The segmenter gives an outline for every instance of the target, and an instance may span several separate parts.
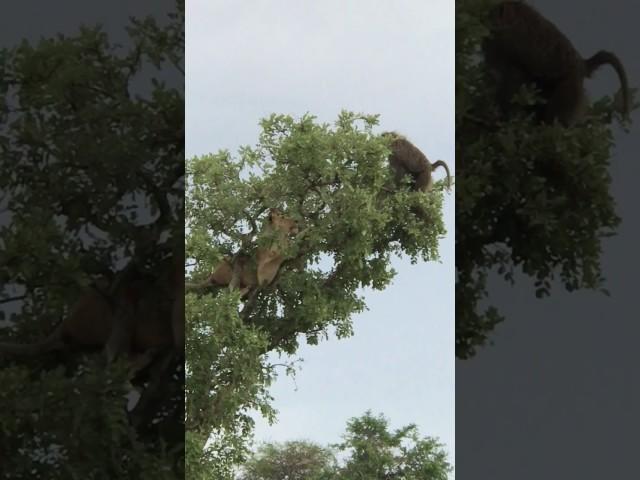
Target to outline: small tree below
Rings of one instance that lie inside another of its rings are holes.
[[[282,444],[268,443],[260,446],[255,454],[245,465],[241,480],[273,480],[277,479],[296,480],[327,480],[335,477],[335,458],[331,450],[307,441],[289,441]]]
[[[446,480],[452,469],[442,445],[434,438],[421,438],[416,425],[409,425],[394,431],[389,430],[388,421],[383,415],[375,416],[370,412],[366,412],[363,416],[351,419],[347,424],[343,443],[326,448],[307,441],[290,441],[282,444],[270,443],[262,445],[244,465],[240,480],[421,480]],[[336,450],[346,455],[341,461],[336,461],[334,454]]]

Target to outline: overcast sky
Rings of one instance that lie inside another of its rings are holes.
[[[433,160],[445,159],[454,170],[454,3],[447,0],[317,2],[295,0],[247,2],[193,0],[187,1],[186,98],[187,156],[209,153],[224,148],[236,153],[240,145],[253,145],[257,141],[260,119],[274,112],[299,116],[309,112],[324,122],[334,122],[341,109],[381,115],[381,130],[397,130],[409,137]],[[257,440],[285,441],[302,437],[324,443],[337,442],[349,417],[361,415],[368,409],[387,415],[393,428],[415,422],[423,434],[441,438],[453,456],[454,440],[454,193],[446,196],[444,212],[448,236],[440,243],[441,262],[411,266],[407,260],[394,262],[399,275],[385,292],[365,292],[370,311],[354,318],[355,336],[349,340],[332,340],[299,350],[304,362],[295,383],[284,377],[272,388],[279,415],[276,426],[257,423]]]

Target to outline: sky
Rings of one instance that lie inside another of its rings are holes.
[[[334,122],[342,109],[381,115],[380,131],[398,130],[423,150],[431,160],[445,159],[454,172],[454,6],[449,0],[319,2],[294,0],[245,2],[194,0],[187,1],[186,30],[186,157],[256,144],[260,119],[277,112],[298,117],[310,112],[323,122]],[[315,346],[301,348],[298,355],[305,359],[294,381],[282,375],[272,389],[279,415],[277,424],[270,426],[259,420],[256,427],[257,441],[281,441],[304,438],[325,444],[339,441],[348,419],[362,414],[368,409],[387,416],[393,429],[415,422],[423,435],[439,437],[453,458],[455,425],[454,320],[454,193],[445,196],[444,217],[448,235],[440,243],[441,263],[411,265],[407,259],[394,261],[398,275],[386,292],[364,292],[370,311],[354,317],[354,337],[339,341],[334,338]]]
[[[483,349],[471,361],[459,361],[456,366],[457,478],[507,480],[637,478],[637,433],[640,429],[640,383],[637,371],[640,362],[638,308],[638,256],[635,252],[640,241],[637,180],[640,176],[638,128],[636,124],[628,135],[616,130],[617,144],[609,171],[612,177],[612,190],[622,222],[617,235],[604,242],[603,268],[611,298],[595,292],[565,293],[559,285],[550,298],[541,301],[535,298],[532,282],[520,278],[512,289],[499,280],[492,282],[491,299],[508,318],[492,335],[493,345]],[[581,2],[578,8],[568,2],[539,0],[532,2],[566,34],[585,57],[601,49],[612,50],[622,59],[632,86],[640,85],[640,58],[637,53],[637,21],[640,11],[637,3],[620,0],[590,0]],[[620,84],[612,69],[606,65],[585,84],[592,99],[615,92]]]

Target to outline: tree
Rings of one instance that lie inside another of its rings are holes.
[[[204,297],[198,298],[191,294],[186,297],[187,325],[186,359],[189,366],[185,393],[187,410],[185,429],[187,458],[186,467],[186,477],[197,479],[231,479],[236,465],[242,461],[246,452],[246,444],[254,423],[246,410],[253,409],[260,411],[264,416],[273,419],[274,413],[269,404],[271,398],[267,391],[272,379],[272,370],[263,357],[267,342],[263,334],[255,328],[245,327],[238,316],[237,307],[238,299],[234,296]]]
[[[461,176],[456,193],[456,354],[460,359],[474,356],[477,347],[485,343],[491,331],[503,318],[494,305],[486,304],[488,276],[496,273],[512,284],[516,277],[534,279],[536,297],[550,295],[553,282],[558,278],[567,290],[598,289],[606,293],[600,262],[603,239],[614,234],[619,223],[610,189],[611,180],[607,169],[613,145],[612,121],[618,119],[613,99],[606,97],[591,105],[585,121],[571,128],[536,124],[533,118],[524,114],[505,120],[499,118],[492,85],[479,50],[482,40],[488,33],[484,20],[494,0],[457,0],[456,5],[456,161]],[[516,100],[521,106],[534,105],[542,100],[534,89],[524,89]]]
[[[408,425],[390,433],[388,426],[388,421],[383,415],[373,416],[371,412],[367,412],[361,417],[352,419],[348,422],[344,442],[337,445],[337,449],[350,453],[339,472],[338,478],[348,480],[362,479],[373,480],[447,480],[451,468],[447,460],[446,453],[435,438],[421,438],[416,425]]]
[[[253,423],[245,412],[254,407],[271,416],[267,388],[275,372],[265,359],[268,352],[295,353],[301,335],[314,345],[333,328],[339,338],[351,335],[351,316],[367,307],[357,292],[362,287],[384,290],[395,274],[390,266],[391,254],[405,252],[414,262],[438,260],[438,242],[445,232],[441,216],[443,183],[439,182],[429,194],[401,188],[393,192],[388,165],[388,140],[373,133],[377,117],[342,112],[333,129],[328,124],[317,124],[311,115],[296,120],[288,116],[274,115],[262,121],[262,132],[257,146],[241,148],[238,160],[225,151],[190,159],[187,164],[186,251],[191,271],[187,281],[192,287],[187,295],[187,435],[201,434],[197,448],[204,448],[204,440],[212,433],[214,441],[205,450],[211,469],[220,465],[220,457],[242,459]],[[300,231],[285,249],[286,258],[273,282],[253,291],[244,299],[235,288],[200,288],[223,257],[238,266],[242,255],[252,258],[257,248],[274,240],[264,227],[269,209],[278,209],[297,222]]]
[[[243,466],[243,473],[239,480],[393,480],[446,480],[452,469],[448,462],[446,453],[436,439],[420,437],[417,427],[411,424],[394,431],[389,431],[388,421],[383,415],[375,416],[367,411],[363,416],[349,419],[343,443],[332,446],[344,454],[342,460],[337,462],[332,450],[307,441],[292,441],[281,444],[264,444],[255,452]]]
[[[259,447],[257,451],[242,467],[243,473],[240,477],[241,480],[328,480],[335,478],[335,458],[330,450],[308,441],[289,441],[282,444],[268,443]]]
[[[0,52],[0,114],[3,124],[0,134],[0,215],[4,223],[0,230],[0,302],[4,321],[0,330],[2,340],[28,344],[46,336],[67,313],[83,288],[103,275],[120,271],[122,264],[140,260],[137,246],[154,244],[157,250],[148,256],[150,275],[157,274],[157,264],[183,237],[183,207],[184,145],[183,88],[161,80],[168,70],[183,75],[184,29],[184,4],[179,0],[167,19],[133,19],[128,30],[132,48],[115,46],[99,27],[82,27],[77,35],[42,39],[34,45],[26,41],[14,48]],[[7,358],[2,354],[0,407],[4,413],[0,422],[0,452],[3,478],[183,478],[183,381],[167,379],[162,401],[149,411],[155,418],[143,421],[136,410],[127,413],[124,395],[130,393],[126,361],[116,362],[106,369],[100,352],[67,349],[35,358]],[[171,239],[163,243],[159,238],[162,233]]]

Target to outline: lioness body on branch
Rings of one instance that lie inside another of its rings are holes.
[[[169,258],[172,266],[157,279],[140,276],[125,280],[119,290],[112,295],[107,294],[109,282],[103,280],[101,287],[95,286],[86,289],[71,308],[69,314],[55,330],[43,341],[31,344],[0,343],[0,354],[25,355],[35,355],[62,348],[67,344],[74,347],[91,349],[104,347],[109,342],[116,324],[116,314],[119,310],[118,306],[124,304],[129,309],[131,317],[131,337],[127,350],[132,353],[174,346],[182,351],[184,340],[184,316],[183,299],[184,295],[183,270],[183,261],[179,256]]]
[[[254,259],[244,254],[239,255],[234,259],[227,257],[216,267],[206,283],[210,285],[227,286],[231,284],[234,274],[234,267],[238,269],[238,283],[236,287],[240,289],[243,296],[258,286],[262,287],[268,285],[273,281],[285,259],[283,252],[287,245],[289,236],[297,234],[299,230],[296,222],[292,219],[285,216],[276,209],[272,209],[264,232],[273,237],[271,244],[267,247],[258,247]]]

